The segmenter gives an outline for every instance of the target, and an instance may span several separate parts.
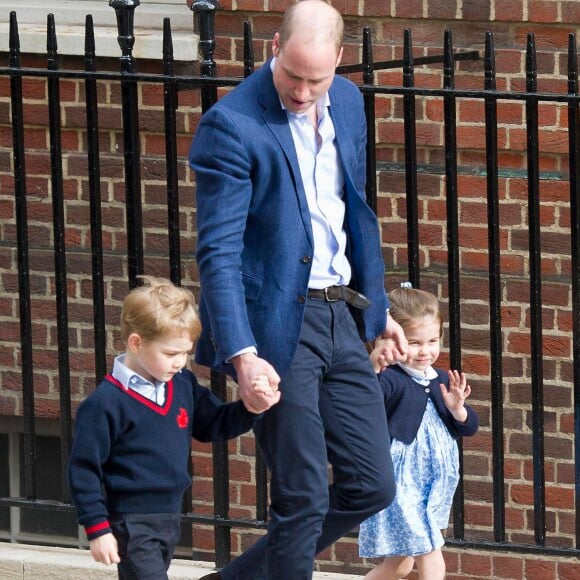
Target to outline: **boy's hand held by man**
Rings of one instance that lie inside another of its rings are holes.
[[[239,395],[245,406],[250,412],[258,414],[264,412],[277,403],[280,399],[280,393],[278,389],[280,378],[272,366],[265,360],[252,353],[245,353],[234,358],[233,361],[238,377]]]

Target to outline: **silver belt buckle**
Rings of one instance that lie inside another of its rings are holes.
[[[324,290],[324,296],[326,301],[329,302],[336,302],[340,300],[340,299],[335,298],[335,299],[329,297],[328,292],[329,289],[333,287],[326,287],[322,290]]]

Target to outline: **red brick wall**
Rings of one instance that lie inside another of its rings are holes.
[[[528,32],[534,33],[537,47],[539,91],[565,92],[568,33],[576,31],[580,22],[580,5],[577,1],[475,0],[396,0],[335,2],[347,21],[344,65],[359,61],[363,25],[371,28],[375,61],[402,57],[403,30],[411,29],[415,56],[442,53],[444,29],[451,30],[455,50],[483,50],[486,30],[494,32],[498,90],[525,91],[525,49]],[[566,107],[560,104],[540,103],[541,178],[540,183],[545,411],[545,444],[547,545],[571,549],[575,543],[570,229]],[[505,447],[506,541],[530,544],[534,543],[532,466],[529,265],[526,164],[525,106],[519,100],[499,104],[500,208]],[[478,99],[457,99],[458,182],[460,233],[462,365],[469,375],[482,427],[477,436],[464,442],[466,540],[493,540],[488,284],[487,221],[483,106]],[[38,416],[58,417],[57,343],[55,312],[46,87],[42,80],[25,80],[26,149],[36,397]],[[66,80],[61,83],[62,104],[68,285],[72,388],[77,401],[94,387],[92,332],[86,321],[92,318],[86,145],[82,85]],[[0,76],[0,415],[22,414],[14,208],[10,121],[9,84]],[[120,346],[116,332],[120,300],[127,289],[127,276],[120,97],[118,88],[99,82],[102,183],[109,360]],[[421,171],[418,176],[422,287],[435,291],[445,304],[447,296],[446,206],[445,202],[443,110],[441,98],[417,98],[417,144]],[[381,221],[389,288],[406,278],[407,250],[405,191],[402,98],[381,96],[376,102],[379,172],[379,217]],[[140,107],[146,272],[168,276],[167,251],[162,94],[157,86],[140,87]],[[241,74],[242,20],[251,21],[257,64],[269,57],[271,40],[287,2],[223,1],[216,19],[218,75]],[[447,548],[448,578],[572,579],[580,575],[580,567],[574,559]],[[185,158],[200,110],[196,93],[181,92],[178,111],[181,242],[185,284],[196,284],[193,180]],[[232,517],[254,517],[253,439],[247,436],[230,443]],[[210,446],[195,444],[194,511],[212,513],[212,472]],[[363,574],[371,564],[358,559],[356,541],[348,537],[325,552],[319,560],[320,569]],[[457,63],[457,88],[483,88],[483,60]],[[193,536],[198,558],[213,559],[213,530],[197,525]],[[415,69],[416,86],[442,87],[441,64]],[[235,553],[247,547],[259,533],[235,529],[231,545]],[[401,86],[401,69],[376,74],[376,83]]]

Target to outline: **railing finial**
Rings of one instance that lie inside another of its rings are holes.
[[[215,46],[215,11],[220,8],[218,0],[188,0],[189,7],[194,12],[196,24],[200,39],[199,43],[202,56],[200,71],[202,76],[211,77],[216,76],[216,66],[213,57]]]
[[[122,52],[121,63],[122,61],[122,67],[125,72],[134,72],[135,66],[135,62],[132,53],[135,40],[134,29],[134,12],[136,7],[140,5],[140,0],[110,0],[109,5],[115,9],[117,19],[118,31],[118,42]]]

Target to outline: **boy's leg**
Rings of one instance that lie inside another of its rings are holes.
[[[177,543],[180,535],[180,514],[125,514],[111,519],[111,525],[114,534],[117,539],[121,561],[118,565],[118,575],[120,580],[168,580],[167,572]]]

